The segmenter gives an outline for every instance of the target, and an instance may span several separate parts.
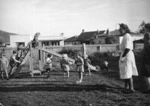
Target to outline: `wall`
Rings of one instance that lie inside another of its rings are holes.
[[[93,53],[96,52],[114,52],[119,51],[119,45],[117,44],[104,44],[100,45],[86,45],[86,51],[88,55]],[[58,52],[62,50],[63,49],[69,49],[78,50],[82,50],[82,45],[66,45],[64,46],[47,47],[44,48],[51,50],[52,50],[56,52]]]
[[[27,45],[30,40],[30,36],[28,35],[10,35],[10,47],[16,47],[16,45],[17,47],[16,42],[24,42],[26,47],[26,45]]]

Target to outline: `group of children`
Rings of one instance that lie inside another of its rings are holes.
[[[84,71],[88,72],[89,75],[91,75],[91,72],[89,66],[88,68],[88,64],[92,63],[89,61],[91,60],[89,60],[87,55],[86,55],[82,58],[83,57],[79,54],[76,54],[75,58],[76,70],[78,73],[79,77],[79,81],[76,82],[78,83],[82,83],[83,77],[83,75]],[[62,70],[64,73],[64,77],[68,77],[69,79],[70,73],[70,64],[74,64],[70,61],[69,62],[68,55],[66,54],[62,54],[62,57],[60,61],[60,66]],[[46,60],[46,68],[47,66],[46,71],[48,72],[48,76],[47,76],[48,78],[50,74],[50,70],[52,69],[52,58],[53,56],[49,54],[48,53]]]
[[[16,65],[16,68],[20,63],[19,59],[17,57],[17,52],[15,51],[13,51],[13,53],[11,57],[10,56],[10,61],[8,61],[8,60],[5,55],[5,53],[4,55],[1,51],[0,56],[0,70],[2,78],[3,80],[4,78],[4,73],[5,73],[7,81],[8,79],[9,81],[9,77],[12,75],[13,71],[13,69]],[[8,73],[8,67],[10,64],[10,70]]]
[[[19,52],[13,51],[13,53],[11,57],[10,56],[10,60],[9,62],[7,58],[6,58],[4,54],[0,53],[0,71],[3,79],[4,77],[4,72],[6,75],[6,79],[10,79],[8,78],[12,75],[14,67],[18,67],[20,63],[20,58],[19,60],[18,56],[19,58],[18,53]],[[76,72],[77,70],[79,77],[79,81],[78,79],[77,83],[82,83],[83,77],[83,73],[86,72],[85,75],[91,75],[91,71],[89,67],[89,64],[91,64],[91,62],[86,54],[82,58],[81,54],[77,53],[75,56]],[[66,54],[62,54],[62,59],[61,57],[60,64],[61,68],[64,73],[64,77],[68,77],[69,79],[70,73],[70,65],[73,64],[70,60],[69,62],[68,55]],[[52,70],[52,61],[53,55],[49,54],[48,54],[45,60],[46,62],[45,67],[46,65],[46,72],[48,72],[47,77],[47,79],[50,75],[50,71]],[[106,69],[107,71],[108,69],[108,64],[106,60],[104,63],[104,65]],[[8,67],[10,64],[10,70],[8,74]]]

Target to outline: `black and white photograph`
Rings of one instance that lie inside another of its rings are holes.
[[[150,11],[150,0],[0,0],[0,106],[150,106]]]

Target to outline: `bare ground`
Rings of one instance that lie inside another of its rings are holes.
[[[16,78],[17,79],[4,80],[0,80],[0,103],[1,103],[5,106],[127,106],[125,105],[132,106],[149,106],[150,104],[150,95],[140,92],[143,90],[138,87],[138,84],[134,84],[137,91],[136,93],[127,93],[123,92],[123,82],[119,79],[118,74],[119,73],[114,71],[106,72],[93,72],[91,76],[84,76],[84,79],[82,84],[76,84],[77,79],[78,81],[78,76],[77,72],[71,72],[71,74],[70,78],[64,78],[63,76],[63,72],[59,71],[52,71],[51,74],[50,78],[46,78],[46,74],[39,76],[38,75],[33,78],[29,77],[29,73],[24,72],[20,73],[20,77]],[[135,83],[139,82],[138,81],[136,77],[135,79]]]

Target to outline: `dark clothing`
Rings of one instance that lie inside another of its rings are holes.
[[[141,75],[146,77],[150,77],[150,33],[146,33],[144,36],[144,47],[143,54],[143,58],[142,65],[143,63],[142,68],[142,70],[140,71],[142,71],[141,74]]]
[[[9,63],[12,69],[16,64],[16,63],[12,56],[10,58],[10,62]]]
[[[88,66],[88,64],[92,62],[87,58],[85,59],[84,60],[84,68],[86,71],[89,67]]]

